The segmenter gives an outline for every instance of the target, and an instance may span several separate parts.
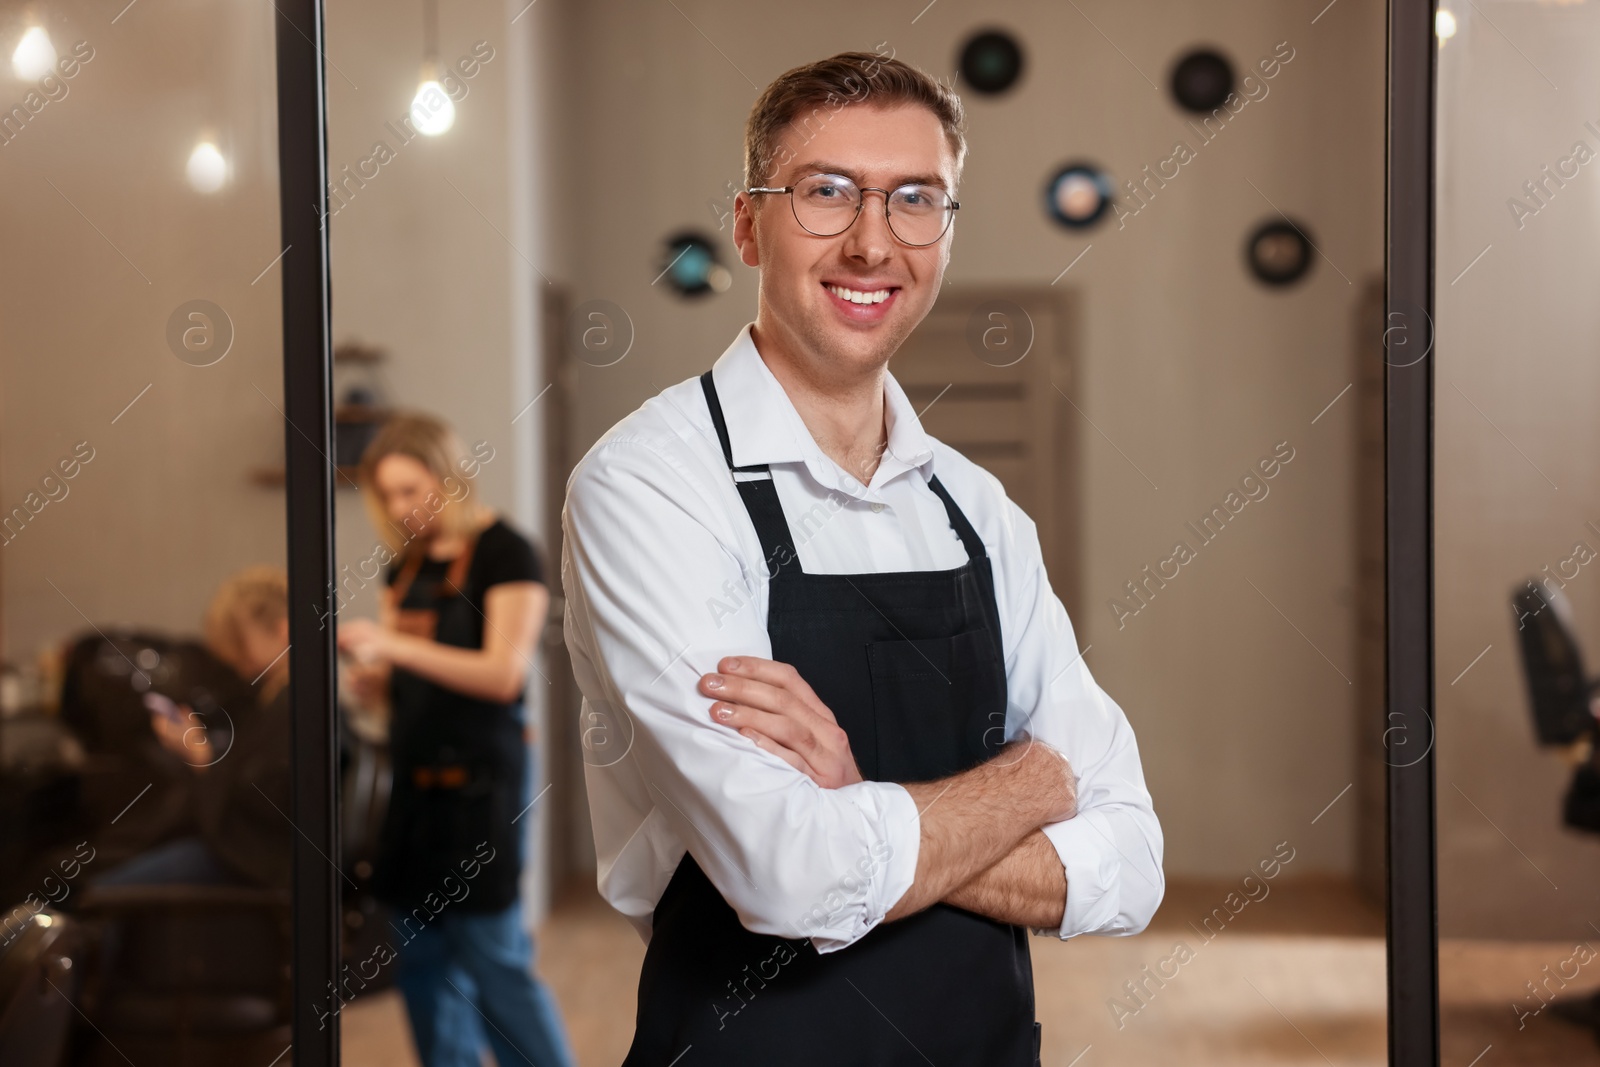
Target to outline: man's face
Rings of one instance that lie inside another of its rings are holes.
[[[828,238],[810,234],[797,222],[787,194],[740,194],[736,198],[734,240],[745,264],[761,268],[758,331],[799,359],[815,363],[863,368],[884,364],[934,305],[949,257],[954,225],[933,245],[915,248],[898,240],[887,225],[884,193],[865,192],[860,214],[845,232]],[[777,159],[789,159],[773,176],[756,176],[764,187],[790,186],[814,172],[842,174],[863,187],[892,190],[911,181],[941,185],[954,196],[954,158],[937,117],[926,107],[908,104],[884,108],[859,103],[816,115],[807,142],[788,126],[774,148]],[[889,296],[880,303],[857,304],[836,294],[838,288],[870,293],[887,289]]]

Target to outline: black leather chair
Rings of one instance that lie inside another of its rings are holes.
[[[1600,682],[1587,676],[1568,601],[1560,591],[1531,578],[1511,596],[1536,742],[1545,747],[1571,747],[1583,761],[1577,764],[1563,801],[1562,819],[1569,827],[1600,833],[1600,749],[1595,746],[1600,727],[1589,703]],[[1590,1029],[1600,1041],[1600,993],[1557,997],[1549,1004],[1553,1015]],[[1584,746],[1578,742],[1587,742],[1588,758],[1581,756]]]
[[[8,1067],[54,1067],[61,1062],[76,1014],[75,1005],[82,972],[83,939],[76,920],[49,907],[38,909],[22,904],[0,919],[0,1063]]]
[[[285,894],[251,888],[165,885],[92,888],[84,893],[77,912],[97,929],[97,943],[83,994],[83,1016],[92,1027],[75,1062],[88,1067],[108,1067],[129,1062],[177,1067],[271,1063],[291,1044],[291,923],[289,898]]]
[[[1570,606],[1563,594],[1532,580],[1512,592],[1513,617],[1519,622],[1518,632],[1536,739],[1543,746],[1567,745],[1596,732],[1596,720],[1588,705],[1597,683],[1586,676],[1582,653],[1572,625]]]

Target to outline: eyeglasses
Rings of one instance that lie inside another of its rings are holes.
[[[861,189],[847,177],[833,174],[814,174],[791,186],[779,188],[749,188],[748,193],[786,193],[790,195],[793,212],[801,227],[815,236],[831,237],[845,232],[860,215],[866,191],[884,192],[886,220],[895,237],[907,245],[918,247],[934,244],[942,238],[959,206],[942,187],[910,183],[892,191],[871,188]]]

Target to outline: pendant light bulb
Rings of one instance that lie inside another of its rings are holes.
[[[24,32],[13,52],[12,59],[13,72],[19,80],[34,81],[52,72],[58,57],[47,32],[41,26],[33,26]]]
[[[422,79],[412,103],[410,112],[413,123],[419,132],[428,136],[438,136],[448,131],[453,125],[455,118],[455,105],[439,82],[434,64],[424,64]]]
[[[186,177],[192,188],[204,195],[218,192],[226,182],[228,174],[228,162],[215,144],[209,141],[202,141],[193,149],[186,166]]]

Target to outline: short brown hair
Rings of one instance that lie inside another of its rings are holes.
[[[954,178],[959,183],[967,151],[964,106],[955,92],[926,73],[899,60],[869,52],[846,52],[784,72],[763,91],[748,116],[745,138],[745,188],[771,185],[781,167],[794,159],[794,151],[774,144],[781,131],[791,123],[800,131],[825,124],[832,115],[849,103],[881,107],[914,104],[930,108],[941,124],[954,159]],[[808,143],[814,134],[806,132],[803,139]],[[780,151],[789,152],[786,158],[779,159]]]

